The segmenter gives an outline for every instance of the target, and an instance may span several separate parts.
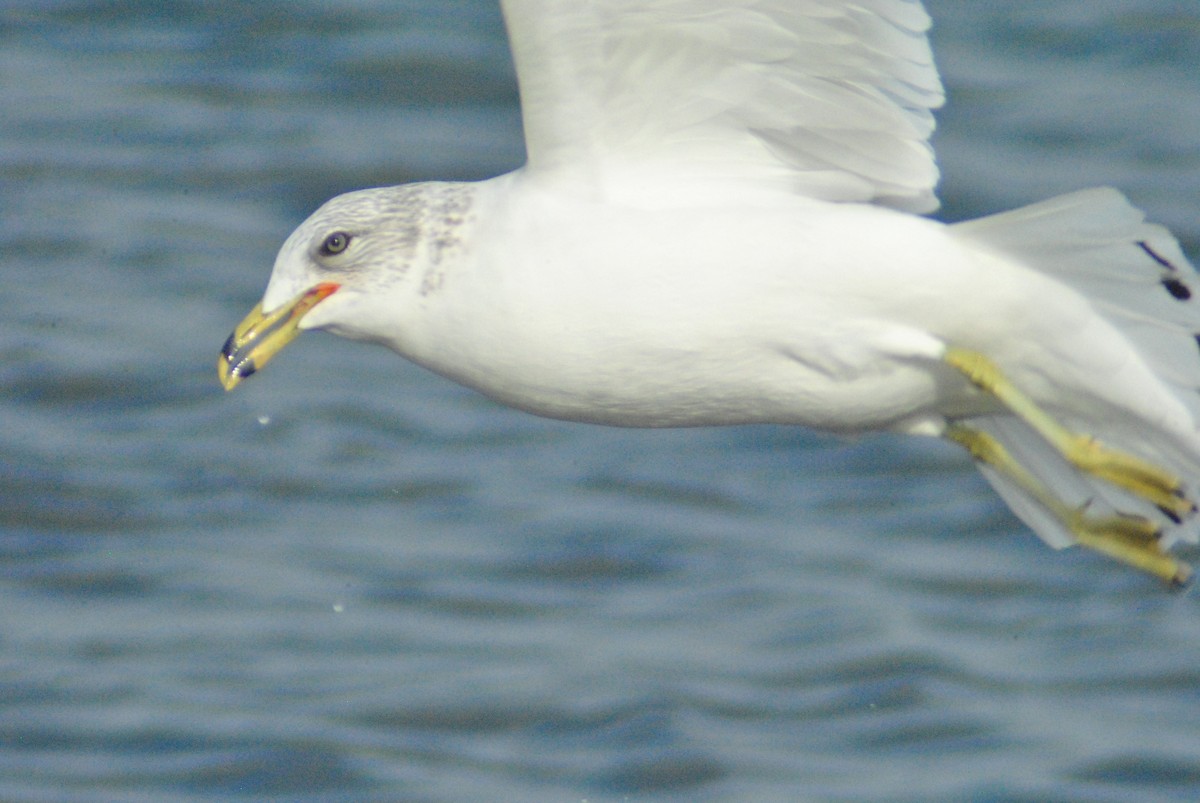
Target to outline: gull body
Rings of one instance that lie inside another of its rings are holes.
[[[227,388],[254,371],[303,328],[384,344],[414,362],[520,410],[565,420],[638,427],[776,423],[849,433],[880,429],[944,437],[966,446],[1012,509],[1054,547],[1082,541],[1176,582],[1188,572],[1163,551],[1177,540],[1195,540],[1191,486],[1200,476],[1200,355],[1195,346],[1200,317],[1192,302],[1195,274],[1168,231],[1151,225],[1114,189],[1087,190],[980,220],[950,226],[918,215],[935,207],[936,169],[927,139],[943,96],[924,33],[929,19],[913,0],[767,0],[754,6],[699,0],[673,2],[510,0],[503,3],[521,88],[529,162],[513,173],[477,183],[431,182],[356,191],[331,199],[298,228],[282,247],[261,305],[230,337],[219,364]]]
[[[511,406],[546,417],[622,426],[645,427],[760,423],[797,424],[843,432],[873,429],[938,432],[945,417],[963,415],[989,404],[938,363],[944,342],[978,345],[1001,342],[1014,349],[1013,368],[1032,381],[1055,366],[1053,353],[1030,365],[1027,345],[1067,331],[1101,358],[1082,370],[1112,373],[1134,357],[1127,349],[1094,349],[1098,338],[1121,342],[1071,289],[956,238],[945,224],[873,205],[837,205],[793,195],[746,200],[681,198],[668,206],[649,209],[561,193],[518,172],[477,184],[421,184],[365,191],[331,201],[281,252],[282,264],[310,264],[304,273],[282,270],[267,291],[266,306],[276,306],[329,275],[309,256],[327,231],[346,229],[365,246],[395,230],[395,217],[373,211],[411,204],[435,218],[451,202],[457,219],[452,238],[421,234],[407,261],[344,287],[306,316],[299,326],[382,343],[415,362]],[[1049,322],[1029,303],[1053,294],[1061,317]],[[395,256],[405,246],[384,241],[377,249]],[[1050,341],[1067,350],[1076,344]],[[1112,400],[1137,405],[1137,398]]]

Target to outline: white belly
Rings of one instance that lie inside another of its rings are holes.
[[[880,208],[831,205],[797,199],[794,208],[740,211],[730,217],[728,209],[653,211],[563,205],[558,198],[554,204],[516,203],[487,215],[486,248],[448,274],[438,296],[431,300],[426,340],[396,346],[407,357],[509,405],[548,417],[625,426],[676,426],[746,423],[792,423],[843,431],[897,427],[909,429],[972,403],[968,386],[939,362],[944,341],[970,346],[971,332],[988,328],[981,314],[1012,317],[1020,302],[1004,298],[1003,270],[992,287],[979,287],[978,272],[962,270],[972,256],[941,224]]]

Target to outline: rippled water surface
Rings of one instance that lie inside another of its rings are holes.
[[[278,243],[323,199],[350,188],[428,178],[479,179],[517,166],[523,158],[515,89],[499,14],[490,0],[367,2],[12,2],[0,7],[0,354],[0,800],[573,800],[1178,801],[1200,799],[1200,606],[1089,553],[1049,551],[1011,517],[955,450],[887,436],[844,442],[784,428],[638,432],[547,422],[506,410],[379,350],[309,334],[233,396],[219,390],[212,367],[221,342],[262,291]],[[1091,184],[1116,183],[1200,255],[1200,11],[1192,0],[1098,0],[1084,4],[936,0],[936,44],[952,104],[939,116],[945,218],[967,218]]]

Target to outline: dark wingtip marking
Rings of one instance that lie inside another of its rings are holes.
[[[1165,275],[1160,281],[1163,286],[1173,298],[1183,301],[1189,300],[1192,296],[1192,290],[1174,274],[1178,274],[1178,269],[1174,264],[1158,253],[1145,241],[1137,241],[1136,245],[1150,258],[1161,267],[1170,272],[1171,275]]]
[[[1160,281],[1163,286],[1173,298],[1183,301],[1189,300],[1193,294],[1190,288],[1177,278],[1173,277],[1165,277]]]
[[[1175,265],[1152,249],[1146,241],[1138,241],[1136,244],[1153,260],[1161,266],[1173,272],[1178,270]]]

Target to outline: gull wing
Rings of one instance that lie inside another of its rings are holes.
[[[935,126],[931,110],[941,105],[944,95],[926,35],[931,20],[917,0],[502,0],[521,93],[529,174],[550,180],[555,173],[600,192],[637,194],[640,188],[661,186],[774,187],[829,201],[872,202],[908,211],[927,212],[936,208],[937,167],[928,139]]]

